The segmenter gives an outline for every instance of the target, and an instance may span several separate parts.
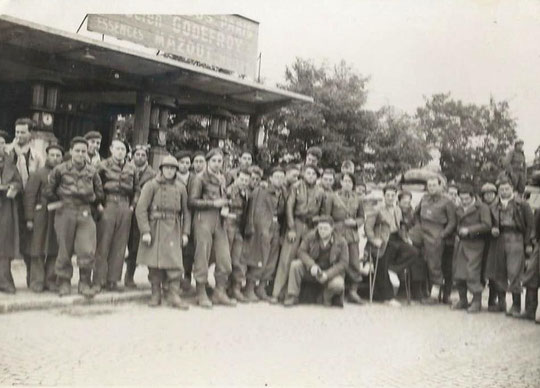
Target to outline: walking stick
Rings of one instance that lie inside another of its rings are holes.
[[[375,284],[378,266],[380,255],[380,247],[377,248],[377,254],[375,264],[374,272],[373,276],[371,270],[373,263],[371,253],[371,246],[370,249],[370,288],[369,292],[370,296],[370,303],[372,303],[373,299],[374,288]],[[380,236],[381,225],[380,223],[379,226],[379,234]]]

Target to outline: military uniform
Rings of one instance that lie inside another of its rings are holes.
[[[125,285],[134,287],[133,279],[136,267],[136,261],[140,237],[140,232],[138,226],[136,217],[132,217],[130,231],[128,241],[128,256],[126,259],[126,264]],[[156,171],[147,163],[144,167],[140,168],[135,167],[138,181],[141,188],[156,175]]]
[[[521,283],[525,260],[525,246],[531,245],[534,237],[534,221],[532,211],[528,203],[517,198],[510,198],[505,205],[500,197],[490,207],[494,227],[499,229],[500,235],[490,243],[488,259],[486,266],[486,277],[494,279],[499,290],[499,300],[503,303],[506,291],[513,294],[513,312],[521,310]]]
[[[304,180],[300,180],[292,186],[287,200],[286,213],[287,231],[296,231],[296,240],[291,243],[286,237],[283,243],[280,254],[279,261],[274,282],[273,295],[274,298],[281,298],[285,296],[289,275],[290,263],[296,256],[302,238],[313,226],[313,217],[317,216],[321,213],[325,194],[321,188],[315,184],[310,187]]]
[[[104,208],[97,225],[97,240],[96,257],[93,282],[98,289],[107,285],[114,287],[121,278],[126,248],[128,241],[132,218],[132,213],[138,199],[140,192],[138,176],[134,165],[126,162],[121,165],[110,157],[98,165],[97,170],[101,179],[105,195],[104,202]]]
[[[324,246],[319,235],[317,230],[312,230],[305,235],[298,249],[298,258],[291,262],[288,282],[287,293],[288,297],[299,297],[301,289],[302,281],[317,282],[316,278],[311,273],[311,268],[316,265],[327,274],[327,280],[323,286],[323,301],[325,305],[330,305],[333,297],[342,295],[344,290],[344,283],[345,271],[348,266],[348,248],[346,240],[338,234],[334,232],[331,236],[328,244]]]
[[[54,224],[55,210],[49,211],[47,209],[48,202],[43,193],[45,188],[48,183],[48,175],[53,169],[47,165],[36,172],[30,175],[24,194],[24,208],[25,220],[33,222],[32,236],[30,244],[31,265],[30,284],[30,288],[34,291],[39,292],[45,289],[53,291],[57,291],[55,268],[56,257],[58,253],[58,246],[56,234],[54,228]]]
[[[195,247],[194,243],[194,239],[190,239],[188,243],[183,250],[183,254],[184,276],[182,282],[182,287],[185,291],[189,291],[191,288],[192,275],[194,260]],[[178,179],[184,184],[187,190],[188,194],[190,190],[192,183],[195,177],[195,172],[190,171],[185,175],[177,174]],[[191,232],[192,237],[194,235],[193,230]],[[191,225],[193,226],[193,222]]]
[[[18,193],[22,190],[22,181],[16,168],[9,159],[4,157],[6,159],[0,161],[0,291],[11,293],[15,293],[15,287],[11,271],[11,261],[17,256],[19,248],[19,243],[18,234],[19,230],[18,225],[19,221],[17,211],[16,200],[11,198],[6,198],[10,187]],[[21,218],[20,222],[24,222]]]
[[[246,294],[251,301],[258,299],[269,300],[265,290],[266,285],[272,280],[279,257],[280,245],[280,224],[283,220],[283,216],[285,212],[286,193],[283,187],[275,187],[271,185],[267,187],[259,187],[252,192],[249,202],[245,233],[249,237],[245,244],[245,256],[248,268],[247,277]],[[255,295],[255,286],[258,282],[258,286]]]
[[[335,232],[344,237],[348,245],[349,261],[349,265],[346,270],[347,280],[356,286],[362,279],[360,272],[359,235],[358,228],[363,225],[364,219],[364,215],[362,203],[356,193],[340,190],[326,197],[324,209],[324,213],[333,217]],[[356,225],[345,225],[345,220],[351,218],[356,221]]]
[[[240,189],[235,183],[227,188],[227,196],[230,200],[229,213],[225,219],[225,227],[227,234],[230,252],[232,267],[232,279],[234,284],[241,286],[245,280],[247,267],[243,255],[245,220],[247,215],[248,195],[247,189]]]
[[[182,246],[182,235],[190,236],[191,227],[191,215],[188,205],[187,192],[183,184],[175,180],[166,180],[161,174],[144,184],[136,209],[136,215],[139,229],[142,237],[146,233],[151,234],[151,242],[149,246],[140,239],[137,257],[137,265],[147,265],[149,269],[148,277],[152,287],[152,295],[158,295],[158,304],[160,303],[162,286],[171,296],[179,298],[180,279],[183,273]],[[186,306],[180,301],[178,307],[185,308]]]
[[[56,210],[54,225],[59,249],[55,267],[61,294],[69,293],[69,286],[73,273],[71,258],[74,253],[77,257],[77,262],[80,272],[79,292],[91,295],[87,290],[90,285],[91,272],[94,267],[96,246],[96,225],[91,213],[91,205],[103,199],[104,195],[101,179],[95,168],[86,162],[80,169],[74,162],[70,160],[55,167],[49,175],[48,184],[45,188],[45,196],[51,202],[58,200],[62,201],[62,207]]]
[[[523,284],[526,288],[525,311],[522,315],[522,318],[533,320],[535,319],[536,312],[538,305],[538,289],[540,286],[540,210],[536,210],[535,215],[535,223],[536,239],[537,243],[533,252],[526,262],[526,269],[523,278]]]
[[[420,202],[415,211],[416,216],[420,226],[424,251],[424,258],[428,267],[430,282],[435,285],[444,285],[444,280],[442,270],[442,258],[445,246],[445,239],[449,237],[454,231],[456,223],[455,207],[451,200],[440,194],[431,195],[426,193]]]
[[[526,168],[526,159],[523,151],[519,151],[514,149],[509,151],[504,160],[503,164],[512,182],[513,187],[520,193],[523,193],[524,191],[527,179]]]
[[[194,275],[197,285],[200,304],[205,307],[210,307],[206,295],[205,287],[208,277],[208,268],[211,254],[215,254],[216,266],[215,270],[216,288],[220,297],[224,297],[229,276],[232,271],[230,252],[227,236],[222,217],[220,213],[221,208],[214,205],[216,199],[227,199],[224,175],[212,173],[208,169],[201,174],[195,177],[189,192],[189,205],[193,213],[193,224],[195,248],[194,261]]]
[[[463,308],[467,308],[467,288],[473,295],[473,300],[469,311],[473,312],[480,311],[481,301],[481,295],[483,288],[481,280],[482,262],[485,245],[485,235],[491,231],[491,219],[489,207],[477,199],[475,202],[465,209],[462,204],[456,211],[457,219],[457,236],[454,249],[455,253],[453,263],[453,278],[460,296],[460,300],[459,305]],[[468,231],[467,235],[459,235],[459,231],[465,227]]]

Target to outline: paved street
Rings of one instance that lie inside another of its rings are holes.
[[[165,307],[150,309],[140,302],[115,306],[75,306],[65,309],[5,314],[0,316],[2,343],[0,350],[0,384],[49,385],[59,384],[72,385],[235,385],[353,386],[512,387],[540,387],[540,325],[486,313],[474,316],[452,311],[443,306],[429,307],[419,305],[399,308],[382,305],[359,307],[347,305],[344,310],[307,306],[290,309],[262,304],[242,306],[235,309],[220,307],[209,312],[193,306],[188,312],[174,311]]]

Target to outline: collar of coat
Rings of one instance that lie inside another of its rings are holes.
[[[223,174],[219,173],[218,174],[210,172],[211,171],[207,168],[202,174],[203,174],[203,179],[209,181],[213,184],[218,185],[225,189],[226,183],[226,182],[225,178]]]
[[[73,162],[71,158],[70,160],[66,162],[66,167],[68,170],[72,170],[74,169],[78,171],[79,171],[77,168]],[[84,167],[80,170],[81,171],[86,169],[87,170],[93,170],[94,168],[89,162],[85,161]]]
[[[481,201],[477,200],[478,199],[473,199],[474,202],[468,207],[466,209],[463,205],[459,206],[456,212],[458,217],[462,218],[473,213],[479,209],[481,205]]]
[[[129,164],[128,163],[124,161],[124,163],[122,164],[117,163],[113,158],[112,156],[108,158],[102,163],[105,163],[107,166],[117,170],[123,171],[124,169],[128,167]]]

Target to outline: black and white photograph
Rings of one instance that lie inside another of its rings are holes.
[[[147,0],[124,1],[0,0],[0,386],[359,387],[540,387],[540,0]]]

